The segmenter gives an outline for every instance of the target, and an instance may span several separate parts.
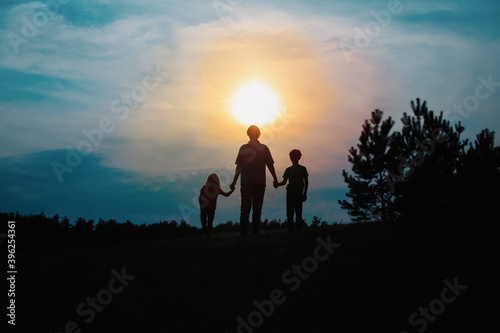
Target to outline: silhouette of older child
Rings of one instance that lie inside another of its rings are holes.
[[[288,231],[293,233],[293,218],[295,212],[296,220],[295,227],[297,231],[299,231],[303,222],[302,217],[302,202],[307,200],[308,180],[308,173],[306,168],[298,163],[302,155],[300,151],[301,150],[293,149],[289,154],[292,165],[285,170],[282,181],[277,184],[279,186],[283,186],[288,182],[286,198],[286,211],[288,223]]]
[[[232,189],[228,192],[224,192],[220,187],[220,181],[218,175],[212,172],[208,177],[205,185],[201,189],[199,198],[200,210],[201,224],[204,231],[207,237],[211,237],[213,223],[217,202],[217,198],[219,194],[228,197],[235,191]]]

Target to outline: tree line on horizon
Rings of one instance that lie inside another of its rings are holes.
[[[487,129],[482,130],[476,137],[474,143],[460,137],[465,129],[460,122],[454,125],[443,117],[442,111],[438,114],[428,109],[426,101],[421,102],[419,98],[410,103],[412,114],[404,112],[401,120],[403,128],[399,131],[391,131],[395,123],[391,117],[383,120],[383,111],[377,109],[372,112],[370,119],[365,120],[357,147],[350,147],[348,160],[352,165],[352,174],[343,169],[342,174],[349,189],[346,200],[339,200],[342,209],[346,209],[353,222],[394,221],[415,217],[448,217],[470,215],[491,214],[499,212],[496,205],[500,200],[498,189],[500,185],[500,147],[494,145],[494,132]]]
[[[0,221],[16,221],[16,242],[23,248],[46,248],[87,245],[94,245],[166,239],[197,236],[202,236],[205,232],[200,228],[189,224],[185,221],[164,221],[148,224],[135,224],[128,220],[122,224],[115,219],[104,220],[100,218],[96,221],[92,219],[87,220],[82,217],[77,218],[72,224],[67,216],[61,217],[57,214],[48,218],[44,213],[25,215],[18,213],[0,213]],[[214,233],[238,233],[241,225],[237,222],[228,221],[214,226]],[[286,221],[265,219],[260,226],[260,230],[285,230],[287,226]],[[304,222],[305,228],[314,229],[330,227],[330,224],[315,215],[309,225]]]

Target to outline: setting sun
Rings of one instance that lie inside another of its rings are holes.
[[[267,86],[257,81],[253,81],[240,88],[231,100],[231,111],[234,117],[243,124],[250,125],[250,124],[261,125],[271,122],[279,115],[280,109],[280,103],[278,98],[274,92]]]

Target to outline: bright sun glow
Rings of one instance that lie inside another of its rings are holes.
[[[258,125],[262,125],[271,122],[279,115],[280,107],[279,101],[275,93],[268,87],[258,82],[254,81],[247,84],[240,89],[234,96],[231,101],[231,111],[235,118],[242,123],[249,125],[253,124]]]

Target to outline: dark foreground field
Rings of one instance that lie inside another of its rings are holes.
[[[16,326],[18,332],[114,332],[403,332],[500,332],[499,315],[500,305],[498,257],[498,235],[491,230],[498,221],[488,216],[475,219],[442,221],[422,220],[393,224],[361,224],[341,225],[290,235],[280,230],[241,240],[236,234],[219,234],[210,239],[199,237],[100,246],[18,251],[17,261]],[[324,243],[342,244],[328,246]]]

